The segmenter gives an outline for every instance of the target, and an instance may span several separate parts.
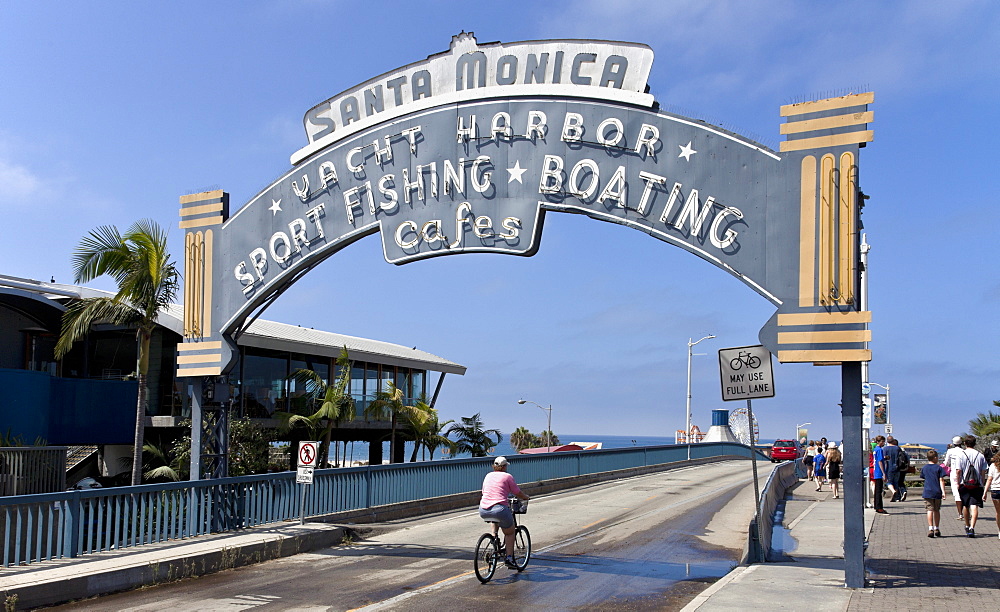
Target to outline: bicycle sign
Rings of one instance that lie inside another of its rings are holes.
[[[722,394],[723,401],[744,400],[775,397],[771,357],[771,353],[763,346],[754,346],[720,349],[719,354]]]

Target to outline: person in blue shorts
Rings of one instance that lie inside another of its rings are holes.
[[[938,452],[930,449],[927,453],[927,463],[921,470],[921,476],[924,482],[923,496],[925,507],[927,511],[928,531],[928,537],[942,537],[939,528],[942,502],[946,499],[945,484],[946,474],[944,469],[938,462]]]
[[[819,453],[814,458],[813,466],[814,468],[814,474],[817,485],[816,491],[821,491],[821,489],[826,477],[826,458],[823,453]]]

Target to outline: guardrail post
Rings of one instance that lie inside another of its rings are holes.
[[[367,509],[372,507],[372,477],[371,475],[372,465],[369,463],[365,472],[365,483],[366,487],[365,496],[365,508]]]
[[[63,543],[63,556],[69,558],[76,558],[79,554],[79,537],[81,526],[82,502],[82,491],[72,491],[69,499],[65,501],[65,505],[62,513],[64,538]]]

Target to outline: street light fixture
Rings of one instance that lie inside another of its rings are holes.
[[[551,403],[547,408],[529,400],[519,399],[517,403],[522,405],[528,403],[530,403],[538,407],[544,411],[547,411],[548,414],[546,436],[546,445],[547,449],[551,447],[551,418],[552,408]]]
[[[686,424],[685,435],[688,445],[687,454],[690,461],[691,445],[691,396],[692,398],[691,385],[692,347],[705,340],[715,338],[715,336],[710,334],[692,343],[690,337],[687,344],[688,348],[687,361],[687,386],[686,409]]]

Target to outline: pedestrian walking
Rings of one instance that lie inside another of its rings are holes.
[[[991,441],[991,442],[988,448],[987,448],[982,452],[988,464],[992,464],[993,459],[996,454],[1000,451],[1000,440],[995,439]]]
[[[958,458],[959,484],[958,488],[962,503],[965,526],[967,537],[975,538],[975,526],[978,518],[979,508],[983,506],[985,494],[984,483],[988,467],[982,454],[975,449],[976,439],[973,435],[967,435],[964,440],[965,446]]]
[[[815,481],[817,485],[816,491],[821,491],[821,489],[826,477],[826,458],[824,454],[820,453],[814,457],[814,469]]]
[[[875,489],[874,502],[875,512],[881,514],[888,514],[883,505],[883,495],[885,475],[885,461],[883,449],[885,442],[885,436],[879,435],[875,437],[876,445],[874,452],[874,475]]]
[[[899,501],[905,501],[907,497],[906,477],[910,470],[910,459],[906,450],[902,447],[902,443],[896,442],[899,448],[899,452],[897,458],[897,480],[896,485],[898,493]]]
[[[807,469],[807,474],[808,480],[812,481],[814,477],[814,469],[813,465],[816,452],[815,440],[810,440],[807,448],[805,457],[803,458],[803,462]]]
[[[900,501],[900,492],[898,488],[898,482],[899,474],[898,465],[900,449],[897,441],[894,437],[889,436],[886,441],[886,446],[883,447],[883,452],[885,463],[885,473],[884,477],[885,485],[889,490],[891,495],[890,502],[896,502]]]
[[[940,526],[940,511],[942,503],[946,499],[945,486],[946,473],[943,468],[938,462],[939,457],[937,450],[928,450],[927,455],[927,464],[921,468],[921,475],[924,481],[923,493],[922,497],[927,511],[928,530],[928,537],[941,537]]]
[[[839,498],[839,484],[841,476],[841,469],[843,457],[835,442],[831,442],[827,451],[824,453],[827,473],[827,477],[830,483],[832,493],[835,499]]]
[[[989,465],[987,480],[984,489],[984,503],[987,496],[991,496],[995,511],[998,528],[1000,528],[1000,453],[994,453],[993,462]]]
[[[961,498],[958,489],[958,473],[956,468],[958,457],[961,453],[961,448],[963,445],[963,438],[960,436],[954,436],[945,456],[944,467],[950,478],[948,478],[956,506],[957,514],[957,520],[964,520]]]

